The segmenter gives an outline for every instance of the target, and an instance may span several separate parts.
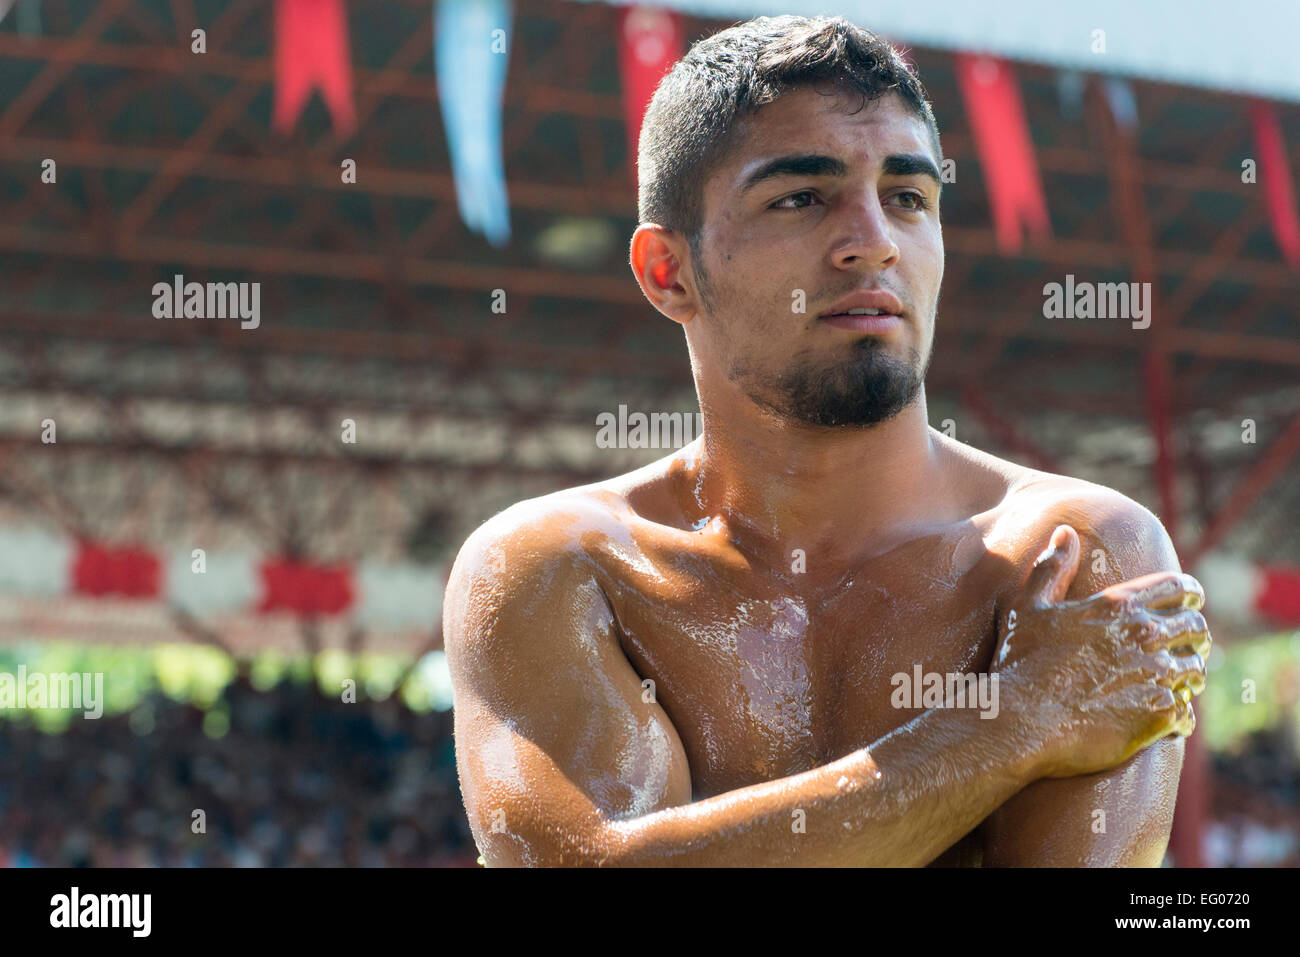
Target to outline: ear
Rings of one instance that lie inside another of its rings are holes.
[[[694,317],[698,310],[698,299],[690,272],[688,246],[683,237],[674,231],[655,224],[641,224],[635,231],[631,241],[630,264],[637,281],[646,297],[657,310],[669,318],[684,325]]]

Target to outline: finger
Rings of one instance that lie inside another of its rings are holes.
[[[1208,626],[1200,612],[1190,609],[1168,617],[1157,614],[1151,614],[1143,609],[1135,611],[1130,610],[1124,620],[1129,633],[1135,637],[1144,651],[1151,653],[1164,649],[1172,650],[1187,647],[1196,653],[1207,654],[1210,643]]]
[[[1081,549],[1077,533],[1071,526],[1061,525],[1055,529],[1046,549],[1038,557],[1023,588],[1038,607],[1055,604],[1063,600],[1078,571]]]
[[[1193,733],[1196,727],[1196,717],[1194,707],[1189,703],[1184,706],[1180,707],[1178,716],[1175,727],[1175,733],[1183,737],[1188,737]]]
[[[1185,609],[1200,609],[1204,603],[1204,592],[1199,582],[1192,576],[1185,573],[1162,572],[1138,578],[1114,587],[1128,591],[1128,596],[1151,610],[1175,611]]]
[[[1177,732],[1181,715],[1179,708],[1180,703],[1178,697],[1172,689],[1161,685],[1147,684],[1142,686],[1141,697],[1147,709],[1157,720],[1155,735],[1151,740]]]
[[[1201,694],[1205,688],[1206,680],[1204,660],[1198,655],[1172,655],[1167,652],[1152,656],[1152,666],[1156,672],[1156,683],[1171,689],[1182,704],[1188,704],[1193,696]]]
[[[1157,640],[1161,646],[1175,651],[1187,647],[1191,652],[1203,656],[1208,655],[1211,644],[1211,639],[1206,621],[1199,611],[1190,609],[1165,618],[1154,618],[1160,625],[1160,635]],[[1146,650],[1156,650],[1150,647]]]

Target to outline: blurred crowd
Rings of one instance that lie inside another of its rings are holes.
[[[26,723],[0,719],[0,866],[369,866],[475,866],[477,855],[460,798],[453,750],[451,713],[415,713],[397,699],[349,703],[322,695],[316,685],[285,682],[265,693],[239,678],[224,691],[229,728],[215,738],[204,732],[205,711],[155,693],[133,711],[95,720],[73,719],[65,732],[50,735]],[[1300,761],[1286,722],[1251,736],[1237,753],[1213,755],[1211,820],[1203,837],[1207,866],[1289,867],[1300,866]]]
[[[1220,867],[1300,867],[1300,760],[1290,722],[1283,721],[1278,726],[1251,734],[1236,752],[1212,755],[1214,791],[1210,822],[1203,838],[1206,865]]]
[[[156,693],[131,712],[92,720],[74,719],[64,733],[47,734],[26,723],[0,720],[0,866],[379,866],[475,866],[477,855],[460,798],[452,741],[451,712],[416,714],[398,700],[345,702],[323,696],[314,684],[284,684],[262,693],[240,678],[227,687],[229,730],[215,738],[204,733],[204,711]]]

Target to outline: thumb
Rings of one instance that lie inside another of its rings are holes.
[[[1077,532],[1070,525],[1060,525],[1054,531],[1047,548],[1037,558],[1023,589],[1035,604],[1041,606],[1062,601],[1077,573],[1081,554],[1081,547]]]

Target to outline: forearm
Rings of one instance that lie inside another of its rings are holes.
[[[869,746],[823,767],[615,824],[615,851],[604,863],[639,866],[673,865],[680,866],[920,866],[930,862],[1038,776],[1040,743],[1028,724],[1005,710],[999,719],[982,719],[976,709],[931,709]]]
[[[1110,771],[1076,777],[1039,780],[1005,802],[984,822],[983,866],[1052,867],[1160,867],[1168,843],[1183,757],[1184,739],[1173,735],[1159,741]]]

